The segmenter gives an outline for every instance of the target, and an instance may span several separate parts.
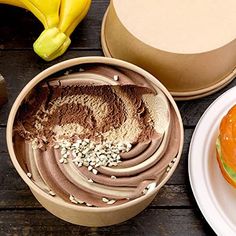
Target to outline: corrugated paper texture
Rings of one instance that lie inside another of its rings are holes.
[[[7,93],[6,84],[4,79],[0,74],[0,108],[7,100]]]

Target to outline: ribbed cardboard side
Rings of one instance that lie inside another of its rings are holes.
[[[0,74],[0,108],[7,100],[7,93],[6,84],[4,79]]]

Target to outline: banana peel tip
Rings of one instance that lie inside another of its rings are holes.
[[[39,55],[40,57],[46,61],[50,61],[58,57],[64,53],[70,45],[71,41],[69,37],[58,29],[57,27],[52,27],[54,28],[46,29],[44,30],[39,37],[35,42],[33,46],[35,53]]]

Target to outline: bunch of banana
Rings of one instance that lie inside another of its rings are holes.
[[[25,8],[29,10],[40,20],[43,25],[45,29],[44,30],[36,41],[33,46],[36,53],[46,61],[50,61],[56,58],[64,53],[67,49],[71,43],[70,36],[76,27],[82,20],[86,15],[89,9],[91,4],[91,0],[0,0],[0,3],[3,3],[20,7]]]

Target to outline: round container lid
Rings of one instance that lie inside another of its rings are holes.
[[[170,52],[187,54],[192,53],[199,53],[213,50],[221,47],[236,39],[236,0],[228,0],[224,1],[220,0],[150,0],[146,1],[140,0],[134,0],[130,1],[124,0],[113,0],[113,2],[118,18],[131,34],[148,45],[161,50]]]

